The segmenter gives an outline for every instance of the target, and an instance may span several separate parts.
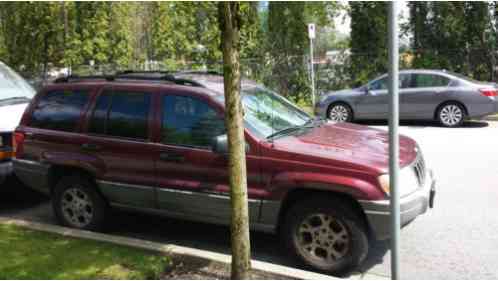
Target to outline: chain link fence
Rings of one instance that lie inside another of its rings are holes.
[[[273,58],[272,57],[248,58],[241,59],[241,69],[244,77],[256,81],[281,94],[304,108],[311,106],[311,62],[308,55]],[[348,50],[335,50],[314,58],[316,100],[319,100],[321,95],[346,88],[358,87],[380,75],[387,73],[387,59],[379,59],[369,54],[353,54]],[[476,50],[468,51],[457,56],[450,56],[422,50],[400,52],[400,69],[421,68],[427,68],[454,71],[466,76],[483,81],[495,81],[497,76],[496,53],[488,50]],[[127,67],[112,65],[86,65],[69,68],[49,68],[47,73],[39,72],[21,73],[31,81],[46,83],[58,77],[71,74],[76,75],[109,75],[123,70],[172,71],[197,70],[222,72],[222,62],[177,62],[173,68],[170,64],[158,61],[148,61],[133,64]]]

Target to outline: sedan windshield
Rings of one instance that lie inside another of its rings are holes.
[[[0,101],[3,101],[13,99],[30,99],[35,95],[35,90],[20,76],[6,65],[0,62]]]
[[[241,90],[243,94],[242,101],[244,108],[244,120],[249,130],[256,131],[257,134],[266,138],[275,134],[275,133],[297,127],[303,126],[312,119],[311,117],[284,98],[262,87],[252,87]]]

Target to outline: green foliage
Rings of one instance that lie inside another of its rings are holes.
[[[39,73],[46,70],[48,66],[72,66],[88,63],[91,59],[97,64],[108,64],[125,65],[129,64],[132,56],[132,45],[130,13],[133,4],[121,2],[4,2],[0,4],[1,37],[3,38],[4,46],[2,59],[15,68],[23,72]]]
[[[351,32],[351,65],[350,72],[353,84],[362,84],[371,79],[376,75],[383,73],[387,71],[387,5],[385,2],[350,2]]]
[[[137,69],[147,68],[176,69],[221,69],[221,39],[218,27],[218,6],[216,2],[171,2],[0,2],[0,58],[16,69],[39,73],[52,67],[70,67],[78,74],[91,74],[98,70],[109,71],[126,68]],[[295,2],[269,3],[268,8],[263,8],[256,2],[241,2],[241,61],[244,75],[265,83],[269,86],[296,100],[310,100],[309,63],[309,44],[306,24],[313,22],[317,24],[318,36],[315,46],[315,58],[324,57],[327,50],[338,45],[333,20],[342,4],[335,2]]]
[[[476,1],[474,2],[409,2],[410,20],[407,30],[413,32],[412,46],[415,57],[412,66],[418,68],[431,68],[452,70],[482,80],[493,80],[493,66],[496,60],[494,51],[495,47],[496,29],[492,24],[494,20],[489,9],[495,7],[487,2]]]
[[[6,225],[0,225],[0,250],[2,254],[0,261],[0,279],[138,279],[159,279],[171,262],[168,257],[157,255],[140,250],[104,243],[69,238],[56,235],[28,230],[18,227]]]
[[[334,2],[270,2],[268,9],[268,21],[267,32],[266,47],[268,51],[269,71],[263,81],[272,88],[277,90],[281,94],[288,97],[294,101],[303,101],[310,102],[311,88],[309,74],[309,41],[307,31],[307,24],[314,23],[318,26],[319,34],[322,29],[333,27],[333,18],[337,11],[340,5]],[[327,45],[329,38],[318,38],[318,41],[323,42]],[[326,50],[324,48],[320,50],[318,55],[324,55]],[[333,33],[326,34],[332,37],[330,40],[334,40]]]
[[[156,60],[163,60],[168,67],[175,68],[182,66],[189,66],[193,63],[212,63],[221,60],[220,39],[217,20],[217,4],[214,2],[156,2],[153,4],[152,17],[152,25],[151,29],[152,41],[151,59]]]

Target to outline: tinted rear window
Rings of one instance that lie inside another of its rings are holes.
[[[46,93],[46,94],[41,97],[33,112],[30,123],[30,126],[38,128],[65,131],[71,132],[75,130],[83,109],[87,103],[89,98],[89,95],[87,91],[79,90],[74,91],[66,90],[59,90]]]
[[[105,135],[143,140],[148,138],[148,118],[151,100],[151,95],[147,93],[129,92],[130,91],[121,92],[105,92],[99,96],[89,126],[89,132],[101,135]]]

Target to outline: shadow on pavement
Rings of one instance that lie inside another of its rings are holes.
[[[400,126],[417,127],[423,128],[427,127],[446,128],[436,121],[400,121]],[[489,123],[483,120],[468,120],[463,123],[459,128],[479,128],[488,127]],[[388,126],[388,120],[372,120],[370,121],[358,121],[355,123],[359,124],[371,126]],[[447,129],[453,129],[452,127]]]
[[[114,211],[112,215],[112,223],[108,226],[107,231],[112,234],[123,235],[135,238],[151,240],[156,242],[165,243],[170,243],[182,246],[197,248],[226,254],[230,254],[230,228],[226,226],[215,225],[174,219],[150,215],[118,211]],[[251,245],[253,257],[259,260],[288,265],[294,265],[288,254],[282,253],[278,237],[274,235],[257,232],[251,232]]]
[[[111,234],[122,235],[129,237],[149,240],[161,243],[167,243],[227,254],[231,254],[230,249],[230,227],[186,221],[143,214],[132,213],[119,211],[114,211],[112,215],[113,219],[111,224],[107,227],[107,232]],[[282,244],[278,236],[259,232],[251,232],[251,240],[252,258],[258,260],[286,266],[308,270],[309,269],[296,262],[291,256],[291,254],[284,251]],[[382,264],[385,255],[389,248],[389,241],[372,241],[372,247],[367,258],[357,271],[344,274],[338,277],[349,277],[358,271],[362,273],[366,272],[371,268],[378,264]]]
[[[44,195],[30,189],[20,182],[17,178],[13,177],[9,177],[4,183],[0,185],[0,215],[7,213],[11,210],[27,209],[37,205],[46,201],[49,199]]]

